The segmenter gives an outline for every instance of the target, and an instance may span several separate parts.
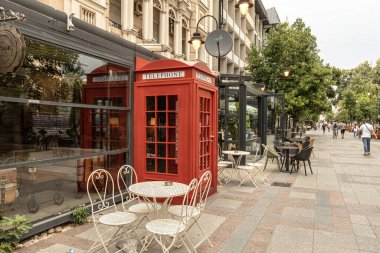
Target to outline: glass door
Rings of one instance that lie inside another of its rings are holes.
[[[202,171],[211,169],[211,164],[213,151],[212,148],[213,147],[212,142],[214,138],[213,128],[212,111],[212,97],[211,92],[207,91],[201,90],[199,100],[199,170]]]

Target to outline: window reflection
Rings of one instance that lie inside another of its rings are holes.
[[[39,219],[65,211],[88,201],[83,195],[86,190],[87,178],[93,170],[104,168],[114,173],[119,167],[127,162],[128,146],[129,90],[129,68],[124,67],[35,40],[26,37],[26,55],[23,66],[15,73],[0,76],[0,177],[12,178],[13,180],[1,183],[14,185],[20,196],[11,198],[6,204],[2,203],[0,207],[7,216],[7,212],[18,213],[26,213],[31,221]],[[149,146],[149,151],[154,154],[155,148]]]

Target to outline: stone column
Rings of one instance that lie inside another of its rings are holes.
[[[164,15],[163,16],[163,21],[164,21],[161,27],[163,28],[164,40],[163,40],[165,45],[169,46],[169,10],[167,2],[165,1],[163,4]]]
[[[175,33],[175,37],[177,40],[177,41],[178,47],[177,45],[178,52],[176,53],[177,55],[178,56],[183,54],[182,45],[182,13],[179,12],[177,16],[177,21],[175,25],[178,26],[177,29],[177,33]]]
[[[149,41],[152,39],[148,36],[150,36],[150,30],[152,29],[153,23],[153,15],[151,15],[150,8],[150,4],[151,0],[143,0],[142,25],[142,32],[143,40],[145,41]]]
[[[132,0],[121,0],[121,21],[122,31],[123,37],[130,40],[132,36],[131,36],[130,32],[133,30],[134,26],[134,8],[130,6],[134,6],[134,1]]]
[[[174,25],[174,56],[177,57],[180,53],[181,55],[181,39],[182,41],[181,33],[182,35],[181,28],[181,24],[180,19],[181,15],[177,15],[177,20],[175,20]]]
[[[186,44],[185,42],[186,49],[186,53],[185,58],[186,60],[190,60],[190,53],[191,47],[190,49],[191,45],[187,42],[189,41],[191,37],[190,35],[190,31],[188,28],[186,31]]]
[[[152,42],[153,40],[153,15],[154,17],[153,12],[154,7],[153,0],[150,0],[149,3],[149,20],[150,18],[149,25],[149,32],[148,39],[149,37],[149,42]]]
[[[166,38],[168,31],[167,33],[166,20],[166,12],[168,11],[162,10],[160,11],[160,15],[159,38],[159,43],[164,44],[166,44]]]

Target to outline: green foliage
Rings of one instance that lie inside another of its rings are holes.
[[[0,245],[0,252],[5,253],[9,253],[13,252],[14,247],[9,243],[3,242],[1,242]]]
[[[89,215],[87,208],[80,206],[79,206],[75,208],[74,209],[71,215],[71,216],[73,223],[80,225],[84,223]]]
[[[286,104],[286,112],[297,121],[315,119],[323,112],[327,112],[331,110],[331,104],[328,99],[334,97],[335,93],[333,87],[339,80],[339,70],[324,64],[318,55],[319,51],[317,47],[316,38],[312,35],[309,27],[307,27],[301,19],[297,19],[293,24],[281,23],[269,32],[268,37],[262,48],[257,48],[252,44],[250,55],[248,57],[248,69],[254,78],[256,82],[265,83],[270,91],[285,94]],[[284,77],[283,72],[285,68],[289,68],[292,71],[288,79]]]
[[[0,221],[0,252],[11,252],[18,243],[22,236],[26,234],[32,227],[31,223],[28,220],[25,215],[16,215],[13,217],[3,217]]]
[[[380,111],[379,104],[380,85],[379,87],[380,79],[380,58],[375,67],[372,68],[368,62],[364,62],[355,68],[344,71],[342,79],[344,80],[338,87],[337,92],[338,94],[336,103],[339,111],[338,116],[342,118],[344,113],[349,121],[361,121],[368,117],[375,122]]]

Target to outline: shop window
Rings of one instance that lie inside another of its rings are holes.
[[[164,96],[147,96],[146,99],[146,171],[149,172],[173,174],[178,174],[178,148],[177,144],[178,140],[178,95],[170,95]]]
[[[19,193],[12,206],[0,206],[5,216],[13,213],[26,214],[30,222],[63,212],[75,206],[87,203],[88,199],[84,197],[88,175],[95,169],[106,168],[114,175],[116,170],[122,165],[128,162],[129,144],[128,131],[130,112],[129,90],[130,72],[128,67],[112,64],[107,61],[25,37],[26,53],[23,65],[17,72],[0,76],[0,173],[9,170],[15,177]]]

